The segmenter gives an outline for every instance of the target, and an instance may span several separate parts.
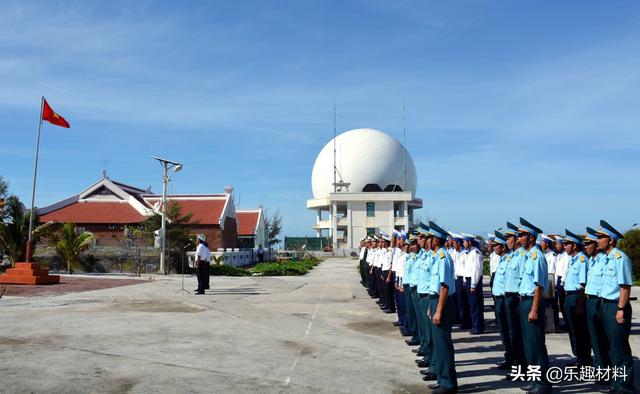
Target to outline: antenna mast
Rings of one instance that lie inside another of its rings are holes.
[[[407,191],[406,190],[407,176],[406,165],[406,155],[407,151],[406,142],[406,102],[404,98],[403,99],[403,136],[404,158],[404,179],[403,190]]]
[[[337,169],[336,164],[336,109],[335,98],[334,96],[333,115],[333,179],[334,193],[338,192],[337,191],[337,180],[336,173]]]

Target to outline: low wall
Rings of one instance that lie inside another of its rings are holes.
[[[235,250],[220,250],[210,252],[217,260],[222,256],[224,265],[236,266],[237,267],[252,265],[257,263],[259,259],[258,258],[257,250]],[[271,261],[275,260],[276,252],[274,249],[264,249],[264,261]],[[193,268],[195,267],[195,252],[189,252],[187,253],[189,260],[189,266]],[[215,263],[213,257],[212,258],[212,263]]]

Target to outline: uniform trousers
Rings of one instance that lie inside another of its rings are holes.
[[[613,301],[602,299],[601,312],[604,327],[609,343],[609,355],[613,366],[623,370],[627,378],[618,377],[613,381],[612,388],[620,392],[635,393],[633,360],[629,340],[631,326],[632,308],[629,301],[623,311],[625,320],[623,324],[619,324],[616,319],[618,300]]]
[[[431,329],[433,341],[433,352],[436,356],[435,368],[433,372],[437,375],[437,381],[441,388],[448,390],[457,390],[458,386],[457,381],[457,374],[455,368],[454,348],[451,336],[454,318],[455,318],[455,304],[452,297],[447,297],[441,312],[441,321],[440,325],[433,324]],[[431,316],[435,315],[438,303],[438,296],[432,296],[429,300]]]
[[[484,310],[484,299],[483,292],[482,277],[478,282],[473,292],[471,290],[471,278],[466,278],[465,287],[468,296],[471,321],[471,331],[474,333],[483,333],[485,329]]]
[[[609,345],[606,334],[604,330],[602,318],[600,313],[601,305],[601,300],[599,297],[592,295],[587,295],[586,306],[586,316],[587,324],[591,341],[595,362],[595,367],[605,368],[611,365],[608,350]]]
[[[455,284],[456,290],[455,294],[457,315],[456,323],[459,324],[461,329],[467,329],[471,327],[471,324],[469,312],[469,305],[464,290],[465,284],[463,276],[457,276]]]
[[[533,302],[533,296],[523,296],[520,305],[520,317],[525,357],[528,366],[539,366],[541,375],[538,380],[534,381],[534,387],[545,392],[551,392],[551,385],[548,381],[546,376],[549,365],[548,359],[548,355],[545,342],[545,319],[544,306],[541,301],[538,307],[538,315],[536,320],[532,321],[528,321],[528,316],[532,308]]]
[[[420,313],[422,317],[423,331],[423,335],[421,343],[421,349],[423,349],[424,356],[424,360],[427,364],[431,364],[432,360],[433,352],[433,346],[431,328],[430,319],[427,318],[427,310],[429,306],[429,294],[419,294],[420,309]]]
[[[196,275],[198,283],[197,292],[202,294],[208,287],[208,278],[209,280],[208,273],[208,269],[209,263],[204,261],[200,261],[197,266],[196,271]]]
[[[522,331],[520,317],[520,296],[516,293],[505,293],[505,312],[506,316],[507,330],[511,348],[514,356],[513,365],[519,365],[524,368],[526,364],[524,353]]]
[[[577,314],[577,306],[581,296],[579,291],[568,291],[565,296],[563,314],[566,320],[571,345],[573,354],[577,357],[580,365],[592,365],[590,341],[585,313],[584,309],[581,314]]]
[[[412,335],[412,340],[418,340],[418,330],[417,326],[415,310],[413,306],[412,295],[413,290],[409,284],[404,285],[404,290],[403,294],[405,307],[407,312],[407,320],[409,331]]]
[[[381,276],[381,282],[384,299],[384,307],[391,310],[395,310],[394,291],[394,283],[393,279],[387,281],[389,274],[389,270],[383,270]]]
[[[359,267],[359,271],[361,278],[361,282],[364,286],[365,282],[365,264],[363,260],[360,260]]]
[[[416,287],[412,287],[412,305],[416,316],[417,328],[417,338],[418,342],[422,345],[423,337],[425,328],[423,327],[424,323],[424,320],[422,320],[420,310],[420,298]],[[424,351],[425,349],[421,349]]]
[[[515,364],[515,355],[512,346],[512,342],[509,335],[509,328],[507,316],[505,296],[503,295],[494,296],[495,303],[494,304],[494,308],[496,320],[502,342],[505,349],[504,355],[505,363],[510,366]]]
[[[398,322],[400,322],[402,330],[405,332],[409,331],[407,322],[406,311],[404,307],[404,303],[403,294],[396,287],[398,280],[396,276],[395,271],[392,275],[392,288],[394,300],[398,317]],[[399,288],[401,288],[403,284],[399,284]]]
[[[556,324],[556,328],[560,328],[559,321],[559,313],[561,312],[566,326],[566,317],[564,313],[565,291],[562,282],[562,277],[557,277],[556,290],[556,296],[558,304],[558,311],[557,316],[558,324]]]

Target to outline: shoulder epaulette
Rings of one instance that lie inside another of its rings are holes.
[[[585,261],[585,256],[583,255],[580,256],[580,261],[583,262]]]
[[[532,256],[533,259],[537,259],[537,251],[533,251],[531,256]]]
[[[622,255],[617,251],[614,253],[614,257],[617,259],[621,259],[622,257]]]

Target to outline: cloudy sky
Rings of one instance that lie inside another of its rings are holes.
[[[408,147],[418,170],[418,193],[426,207],[417,214],[424,219],[433,218],[455,231],[485,233],[523,215],[548,232],[583,228],[603,217],[624,230],[640,218],[640,4],[632,1],[459,1],[238,1],[170,2],[0,1],[0,175],[10,182],[10,191],[29,201],[40,96],[71,123],[71,130],[44,124],[36,205],[43,206],[75,194],[100,178],[103,168],[116,180],[161,191],[160,166],[149,157],[154,154],[185,163],[184,170],[174,177],[172,193],[212,193],[232,184],[241,208],[250,209],[260,204],[283,213],[286,235],[311,235],[314,216],[304,205],[311,196],[310,175],[316,155],[332,135],[332,106],[335,97],[339,132],[360,127],[379,128],[402,140],[402,104],[406,100]]]

